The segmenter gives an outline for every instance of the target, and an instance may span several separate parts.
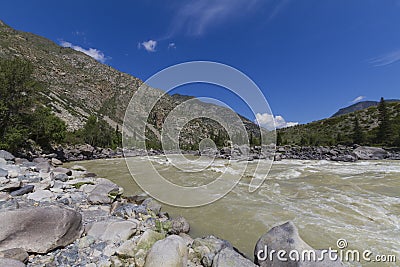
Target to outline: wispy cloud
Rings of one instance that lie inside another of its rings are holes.
[[[359,96],[357,97],[350,102],[352,103],[356,103],[360,101],[361,101],[367,97],[364,96]]]
[[[138,44],[138,48],[140,49],[142,47],[149,52],[156,52],[157,41],[153,40],[149,40]]]
[[[169,43],[168,45],[168,49],[176,49],[176,44],[172,42],[173,43]]]
[[[87,49],[83,48],[82,47],[77,45],[73,45],[72,43],[65,41],[61,41],[60,44],[61,46],[71,48],[75,50],[83,53],[89,56],[102,63],[106,63],[105,62],[108,58],[105,56],[103,52],[97,49],[91,48]]]
[[[167,39],[178,32],[182,32],[188,35],[199,36],[205,33],[210,28],[221,24],[228,21],[231,21],[249,13],[250,11],[254,10],[257,4],[264,2],[261,0],[221,0],[217,1],[213,0],[204,0],[200,1],[196,0],[188,0],[182,5],[176,8],[176,14],[175,18],[172,22],[170,28]]]
[[[257,113],[256,116],[255,122],[259,125],[265,128],[270,130],[275,128],[273,127],[280,128],[292,127],[293,126],[298,125],[298,122],[286,122],[286,121],[283,117],[278,115],[274,117],[273,115],[266,113]]]
[[[397,50],[390,53],[383,55],[379,57],[373,58],[369,60],[369,63],[377,67],[385,66],[388,65],[393,64],[400,61],[400,50]]]

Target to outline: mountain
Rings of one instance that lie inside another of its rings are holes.
[[[140,79],[101,63],[81,52],[62,47],[47,39],[34,34],[16,30],[0,21],[0,58],[20,57],[32,63],[34,67],[34,78],[41,83],[48,89],[49,93],[43,96],[43,104],[51,108],[56,115],[67,123],[68,130],[72,131],[83,127],[88,117],[93,114],[103,119],[114,128],[122,125],[126,109],[132,96],[143,83]],[[174,95],[164,95],[151,112],[149,117],[150,123],[149,128],[153,137],[159,137],[162,125],[170,111],[183,102],[194,98],[190,96]],[[199,124],[195,127],[185,127],[185,132],[181,135],[186,138],[183,142],[191,143],[202,138],[217,134],[223,130],[220,125],[203,118],[190,122],[194,124]],[[231,111],[223,107],[198,101],[192,102],[193,110],[204,108],[217,114],[227,114],[225,119],[229,124]],[[260,134],[259,126],[244,117],[240,117],[246,127],[246,130],[256,136]],[[165,94],[161,90],[147,87],[148,96]],[[145,110],[139,102],[136,110]]]
[[[348,144],[352,144],[355,118],[358,118],[361,129],[365,136],[365,144],[374,145],[377,128],[379,124],[379,112],[376,104],[350,113],[350,108],[343,114],[305,124],[282,129],[278,130],[281,139],[283,144],[302,145],[325,145]],[[388,117],[390,118],[391,136],[392,141],[396,139],[400,138],[400,101],[392,100],[387,102],[387,109]],[[364,106],[358,105],[359,108]]]
[[[380,103],[377,101],[363,101],[356,103],[347,107],[339,109],[339,111],[338,111],[334,114],[331,116],[334,117],[344,115],[350,113],[368,108],[372,106],[376,106]],[[400,100],[392,99],[388,100],[384,100],[389,103],[392,102],[400,102]]]

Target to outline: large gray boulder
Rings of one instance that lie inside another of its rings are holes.
[[[290,222],[274,227],[260,238],[257,243],[254,252],[255,263],[262,267],[328,267],[345,266],[339,261],[331,261],[327,253],[326,253],[323,261],[314,261],[311,256],[311,260],[307,259],[309,254],[315,253],[317,260],[321,255],[321,251],[315,250],[301,239],[299,235],[298,230],[294,224]],[[286,259],[286,261],[278,259],[279,251],[286,251],[280,255],[280,258]],[[296,259],[295,253],[299,253],[299,259]],[[307,256],[304,261],[302,257],[303,253]],[[274,249],[275,253],[270,253]],[[272,254],[272,258],[269,256]]]
[[[87,233],[88,236],[91,236],[104,241],[123,241],[127,240],[135,234],[137,229],[138,224],[132,221],[124,220],[111,220],[107,221],[96,222],[89,226]]]
[[[80,213],[69,209],[61,208],[54,206],[45,207],[29,208],[18,210],[0,212],[0,250],[5,250],[15,248],[20,248],[28,252],[39,253],[45,253],[56,248],[65,246],[75,241],[81,235],[82,223],[82,218]]]
[[[89,193],[88,197],[88,201],[92,204],[108,204],[112,203],[116,195],[117,196],[120,192],[119,186],[106,179],[103,179],[99,184],[95,186],[93,190]]]
[[[146,261],[144,267],[157,267],[161,266],[166,267],[186,267],[188,258],[188,250],[186,246],[185,241],[180,237],[176,235],[172,235],[162,240],[157,241],[151,248],[146,258]]]
[[[0,267],[23,267],[27,266],[23,263],[19,261],[14,259],[4,258],[0,258]]]
[[[388,157],[388,152],[381,148],[361,146],[357,148],[353,151],[356,156],[361,160],[379,160],[384,159]]]
[[[257,267],[253,262],[239,254],[239,253],[230,248],[225,248],[219,252],[214,258],[213,260],[212,267]]]
[[[0,150],[0,158],[2,158],[7,161],[11,161],[15,159],[15,156],[10,153],[9,152],[4,150]]]

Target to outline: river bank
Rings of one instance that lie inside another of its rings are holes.
[[[4,151],[0,151],[0,219],[2,223],[0,230],[0,266],[80,266],[204,266],[269,266],[268,260],[258,260],[254,263],[233,247],[230,242],[211,236],[193,238],[189,235],[190,227],[186,219],[180,216],[173,218],[163,211],[160,204],[144,195],[123,197],[123,188],[107,179],[100,178],[79,165],[66,168],[61,167],[61,163],[52,159],[36,158],[31,161],[15,157]],[[260,238],[255,247],[312,249],[299,236],[297,229],[291,222],[274,228]],[[331,266],[342,266],[338,261],[333,262],[320,262]]]
[[[33,151],[24,151],[20,156],[31,160],[38,157],[44,157],[50,159],[58,160],[62,162],[67,162],[113,158],[144,156],[153,156],[167,154],[183,153],[189,155],[204,155],[218,158],[236,160],[245,160],[250,161],[260,159],[269,159],[277,161],[284,159],[315,160],[326,160],[344,162],[355,162],[359,160],[400,160],[400,148],[387,148],[360,146],[359,145],[347,146],[340,145],[327,147],[321,146],[272,146],[263,149],[259,146],[251,147],[244,145],[241,146],[235,145],[218,149],[209,149],[201,151],[193,151],[189,150],[179,151],[165,151],[154,149],[145,150],[143,149],[126,149],[118,148],[114,150],[109,148],[94,147],[90,145],[86,144],[85,145],[63,146],[56,146],[47,154],[41,150]]]

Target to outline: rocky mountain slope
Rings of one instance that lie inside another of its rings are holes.
[[[359,121],[360,127],[365,136],[365,140],[373,139],[378,126],[379,113],[376,105],[367,108],[342,115],[316,121],[310,123],[282,129],[278,131],[284,144],[307,145],[325,145],[348,144],[352,143],[351,136],[353,133],[355,116]],[[387,103],[388,114],[391,119],[391,126],[392,124],[394,134],[400,133],[400,103],[395,101],[386,101]]]
[[[363,101],[356,103],[347,107],[339,109],[336,113],[331,116],[333,117],[339,116],[343,115],[368,108],[372,106],[376,106],[380,103],[377,101]],[[400,100],[392,99],[390,100],[386,100],[386,102],[391,103],[396,102],[400,102]]]
[[[66,122],[70,131],[78,129],[83,126],[89,115],[93,114],[107,121],[112,127],[121,126],[125,113],[126,108],[132,96],[143,83],[140,79],[119,71],[101,63],[83,53],[67,48],[62,47],[47,39],[34,34],[15,30],[0,21],[0,58],[21,57],[33,63],[35,78],[50,90],[45,96],[44,104],[52,109],[56,115]],[[152,138],[159,136],[159,132],[166,117],[171,110],[183,101],[190,99],[192,97],[177,95],[165,95],[159,102],[150,115],[151,133]],[[212,134],[216,134],[223,129],[218,124],[202,119],[193,122],[198,127],[186,127],[183,134],[184,142],[192,143],[201,138],[208,137]],[[219,114],[226,114],[226,109],[222,107],[197,101],[196,108],[205,108]],[[259,135],[259,127],[245,118],[241,117],[247,130],[254,135]],[[148,87],[149,94],[160,94],[160,90]]]

